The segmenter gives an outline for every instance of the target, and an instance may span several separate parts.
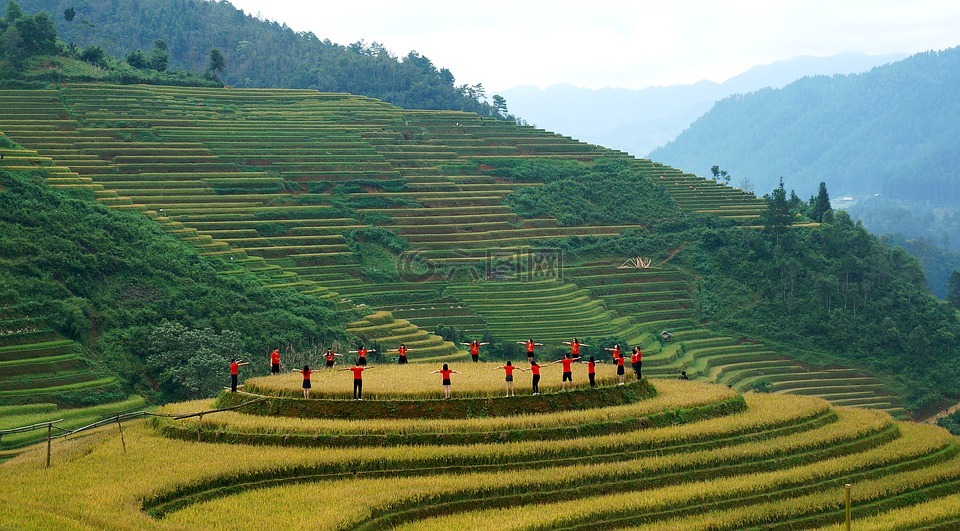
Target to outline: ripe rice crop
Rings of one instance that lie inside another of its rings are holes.
[[[369,421],[322,419],[304,419],[265,417],[232,412],[225,412],[203,419],[205,424],[238,427],[264,433],[311,432],[315,433],[322,432],[342,434],[460,433],[467,432],[493,432],[506,429],[532,429],[551,428],[589,423],[622,421],[634,419],[660,411],[714,403],[735,397],[736,393],[725,388],[696,382],[665,381],[656,383],[660,396],[630,404],[594,409],[502,417],[463,419],[380,419]],[[175,414],[196,410],[208,401],[166,405],[162,411],[166,413]]]
[[[442,364],[423,364],[412,363],[405,365],[385,364],[364,372],[364,397],[370,400],[437,398],[442,397],[441,375],[430,372],[441,369]],[[498,368],[505,362],[485,362],[475,363],[465,362],[449,363],[449,368],[461,372],[451,376],[453,397],[494,397],[503,396],[505,392],[504,370]],[[311,396],[315,398],[351,398],[353,386],[352,372],[339,370],[353,365],[342,365],[340,359],[350,360],[350,354],[344,354],[344,358],[337,358],[338,365],[335,370],[323,369],[313,371],[311,377],[312,387]],[[245,389],[250,393],[295,397],[301,396],[302,375],[291,371],[287,374],[250,378],[244,382]],[[552,392],[560,389],[562,365],[541,360],[541,392]],[[616,381],[615,366],[611,364],[597,364],[598,385],[613,385]],[[518,370],[514,372],[515,387],[518,394],[530,394],[531,373]],[[588,388],[587,369],[585,363],[574,363],[573,370],[575,387],[579,389]],[[525,360],[514,360],[517,368],[530,369]],[[416,361],[417,351],[412,348],[408,356],[412,361]],[[395,327],[395,322],[381,325],[386,328]],[[312,367],[321,368],[322,363]]]

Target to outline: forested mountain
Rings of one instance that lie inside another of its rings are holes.
[[[219,77],[229,86],[245,87],[306,88],[371,96],[406,108],[463,110],[494,116],[496,109],[483,101],[483,86],[457,85],[450,69],[437,67],[427,58],[413,51],[401,58],[390,54],[384,46],[375,42],[341,45],[310,33],[297,33],[284,24],[256,19],[224,1],[188,0],[22,0],[19,5],[28,13],[43,11],[50,13],[62,40],[82,48],[90,45],[101,46],[108,54],[123,57],[138,50],[149,51],[159,39],[168,45],[170,68],[202,72],[207,70],[210,49],[221,50],[226,65]],[[71,8],[75,11],[71,22],[62,13]]]
[[[514,113],[539,126],[573,136],[585,141],[625,151],[638,156],[643,156],[674,138],[721,99],[736,94],[755,91],[767,87],[779,88],[805,76],[843,74],[864,72],[876,66],[902,59],[905,54],[871,56],[857,53],[847,53],[828,57],[802,56],[754,67],[721,83],[706,80],[690,84],[646,87],[638,90],[619,88],[603,88],[595,90],[560,83],[545,89],[526,86],[499,91],[509,102]]]
[[[942,51],[925,53],[857,75],[803,78],[779,90],[768,89],[724,99],[674,141],[651,153],[652,158],[704,175],[715,163],[729,172],[737,181],[750,180],[759,191],[773,188],[780,177],[802,195],[814,193],[818,183],[825,180],[836,198],[842,195],[888,197],[914,201],[930,201],[935,207],[960,203],[960,188],[956,170],[960,157],[956,147],[960,124],[955,118],[960,114],[960,47]]]

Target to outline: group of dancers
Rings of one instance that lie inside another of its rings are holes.
[[[532,372],[532,395],[540,395],[541,366],[535,359],[535,347],[544,345],[531,339],[516,342],[525,345],[529,368],[516,367],[510,361],[492,369],[505,371],[506,397],[515,396],[514,385],[514,371]],[[573,388],[573,377],[572,366],[583,359],[580,353],[581,346],[589,346],[575,338],[571,341],[562,343],[570,346],[570,350],[563,358],[552,362],[562,364],[561,390],[566,391]],[[367,365],[367,355],[376,351],[362,346],[348,352],[356,355],[356,364],[352,367],[338,369],[342,371],[351,371],[354,377],[353,400],[362,400],[363,372],[375,368]],[[610,352],[617,368],[618,385],[625,385],[625,359],[619,345],[603,349]],[[431,374],[441,374],[444,400],[451,397],[451,375],[460,373],[449,368],[449,364],[444,363],[442,368],[431,372]],[[311,387],[311,368],[305,364],[302,369],[293,369],[303,376],[302,389],[304,399],[309,399]],[[642,350],[638,347],[634,347],[631,356],[631,364],[637,380],[642,379]],[[232,359],[230,364],[231,382],[231,392],[237,392],[238,366],[249,365],[245,361]],[[271,374],[279,374],[281,370],[280,349],[274,349],[269,355]],[[588,378],[590,387],[596,387],[596,360],[593,355],[586,360]],[[480,347],[489,344],[475,339],[469,343],[461,343],[468,346],[472,361],[479,362]],[[324,354],[325,366],[331,369],[335,367],[337,357],[344,356],[328,348]],[[407,352],[413,351],[402,344],[396,349],[391,349],[386,352],[397,352],[398,364],[407,364]]]

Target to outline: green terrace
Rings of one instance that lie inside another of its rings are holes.
[[[701,328],[684,273],[668,268],[618,269],[615,264],[589,264],[565,267],[563,281],[509,282],[486,279],[471,285],[434,277],[378,283],[367,278],[346,236],[350,230],[376,225],[391,230],[411,246],[398,260],[419,259],[438,266],[476,266],[491,257],[490,250],[517,253],[532,249],[531,242],[578,235],[614,236],[633,226],[563,227],[553,218],[522,219],[503,202],[510,193],[541,183],[518,183],[482,174],[478,161],[529,157],[586,161],[601,157],[625,158],[634,170],[663,187],[683,211],[707,213],[755,226],[764,203],[750,194],[659,164],[532,127],[516,125],[461,112],[407,111],[369,98],[307,91],[72,84],[60,90],[0,91],[0,101],[17,101],[18,105],[0,105],[0,130],[28,149],[0,160],[0,164],[48,170],[51,185],[89,188],[104,204],[141,211],[211,256],[224,258],[224,275],[241,267],[263,274],[276,289],[295,289],[381,312],[349,327],[351,332],[386,345],[417,344],[439,359],[462,355],[458,349],[417,327],[454,326],[476,336],[485,331],[502,340],[536,339],[555,343],[576,336],[619,336],[645,348],[650,375],[673,376],[683,368],[695,376],[749,389],[761,381],[775,392],[811,393],[847,403],[900,412],[898,402],[877,383],[831,370],[804,367],[760,346],[743,344]],[[674,332],[675,342],[661,345],[655,338],[662,329]],[[342,185],[348,193],[333,193]]]
[[[41,403],[55,403],[69,405],[88,403],[93,399],[84,396],[100,396],[102,401],[116,400],[123,397],[116,377],[102,372],[91,365],[81,354],[80,345],[64,338],[45,326],[42,319],[23,315],[17,307],[5,306],[0,309],[0,393],[0,406]]]

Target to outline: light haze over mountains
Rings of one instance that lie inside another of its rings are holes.
[[[539,127],[571,136],[580,140],[624,151],[636,156],[645,156],[655,148],[673,139],[698,118],[708,111],[716,101],[731,95],[755,91],[766,87],[779,88],[805,76],[861,73],[880,65],[904,59],[908,54],[871,55],[851,52],[827,57],[802,56],[754,67],[741,74],[721,83],[705,80],[693,84],[650,87],[638,90],[611,88],[594,90],[561,83],[544,89],[534,87],[516,87],[499,92],[505,97],[511,113]]]

